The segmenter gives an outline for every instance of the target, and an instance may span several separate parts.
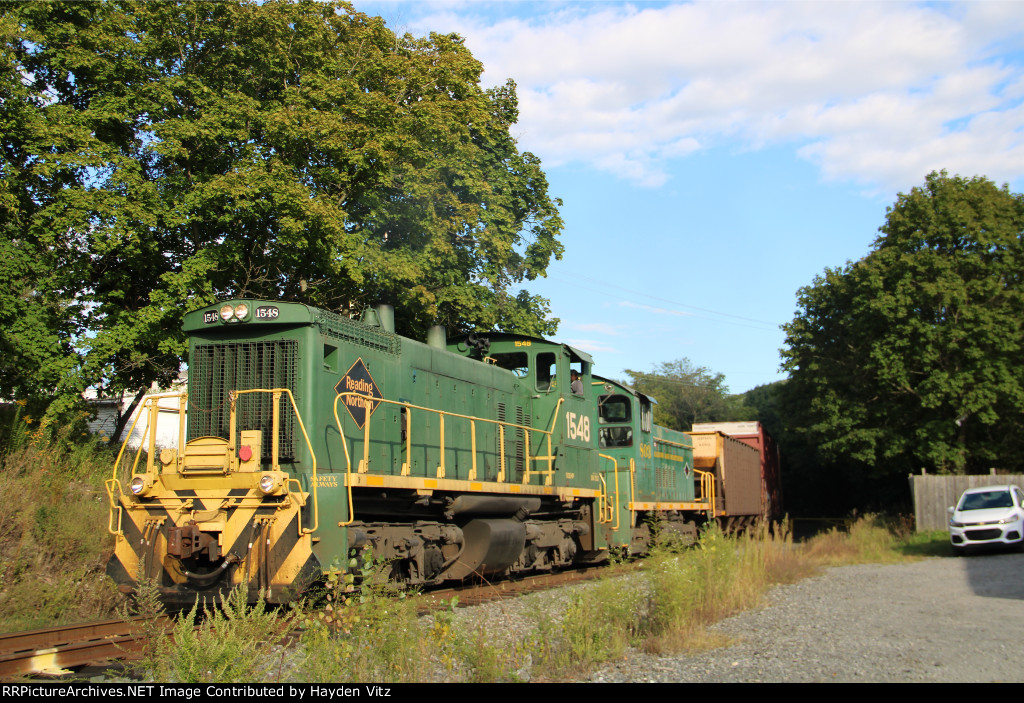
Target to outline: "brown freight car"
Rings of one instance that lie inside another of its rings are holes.
[[[772,521],[780,520],[782,516],[782,484],[779,472],[779,459],[778,446],[773,438],[759,422],[745,422],[743,423],[695,423],[691,432],[693,436],[711,433],[720,433],[758,450],[759,482],[749,476],[744,479],[749,482],[742,488],[737,488],[744,496],[752,485],[760,485],[759,506],[755,512],[760,516]],[[749,498],[744,498],[743,511],[750,511]]]

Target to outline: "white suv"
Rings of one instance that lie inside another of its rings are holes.
[[[1024,492],[1017,485],[1001,485],[967,489],[961,496],[956,507],[948,507],[950,539],[955,552],[962,553],[969,547],[1011,545],[1024,546]]]

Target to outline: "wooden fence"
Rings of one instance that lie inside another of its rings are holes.
[[[914,503],[916,531],[944,530],[948,529],[948,517],[947,508],[954,505],[965,489],[993,485],[1015,484],[1024,487],[1024,475],[993,474],[984,475],[909,475],[910,486]]]

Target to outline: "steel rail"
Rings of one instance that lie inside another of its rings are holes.
[[[137,654],[146,643],[147,636],[142,630],[149,623],[153,623],[155,618],[138,617],[127,620],[112,620],[4,634],[0,634],[0,679],[10,679],[18,676],[42,673],[60,673],[70,668],[89,664],[108,659],[115,659]],[[155,626],[160,630],[169,629],[171,622],[167,617],[156,618]]]

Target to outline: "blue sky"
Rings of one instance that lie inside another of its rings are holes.
[[[458,32],[485,67],[486,86],[517,81],[521,119],[513,131],[521,148],[541,157],[553,196],[563,199],[565,257],[549,265],[548,276],[525,287],[550,299],[553,315],[561,319],[558,338],[593,353],[599,374],[624,379],[624,369],[650,371],[655,364],[683,357],[724,375],[733,393],[778,380],[783,325],[795,315],[797,290],[823,271],[866,255],[896,195],[918,185],[931,170],[986,176],[1024,192],[1024,2],[921,3],[899,2],[490,2],[355,1],[357,10],[383,16],[392,30],[417,34]]]

